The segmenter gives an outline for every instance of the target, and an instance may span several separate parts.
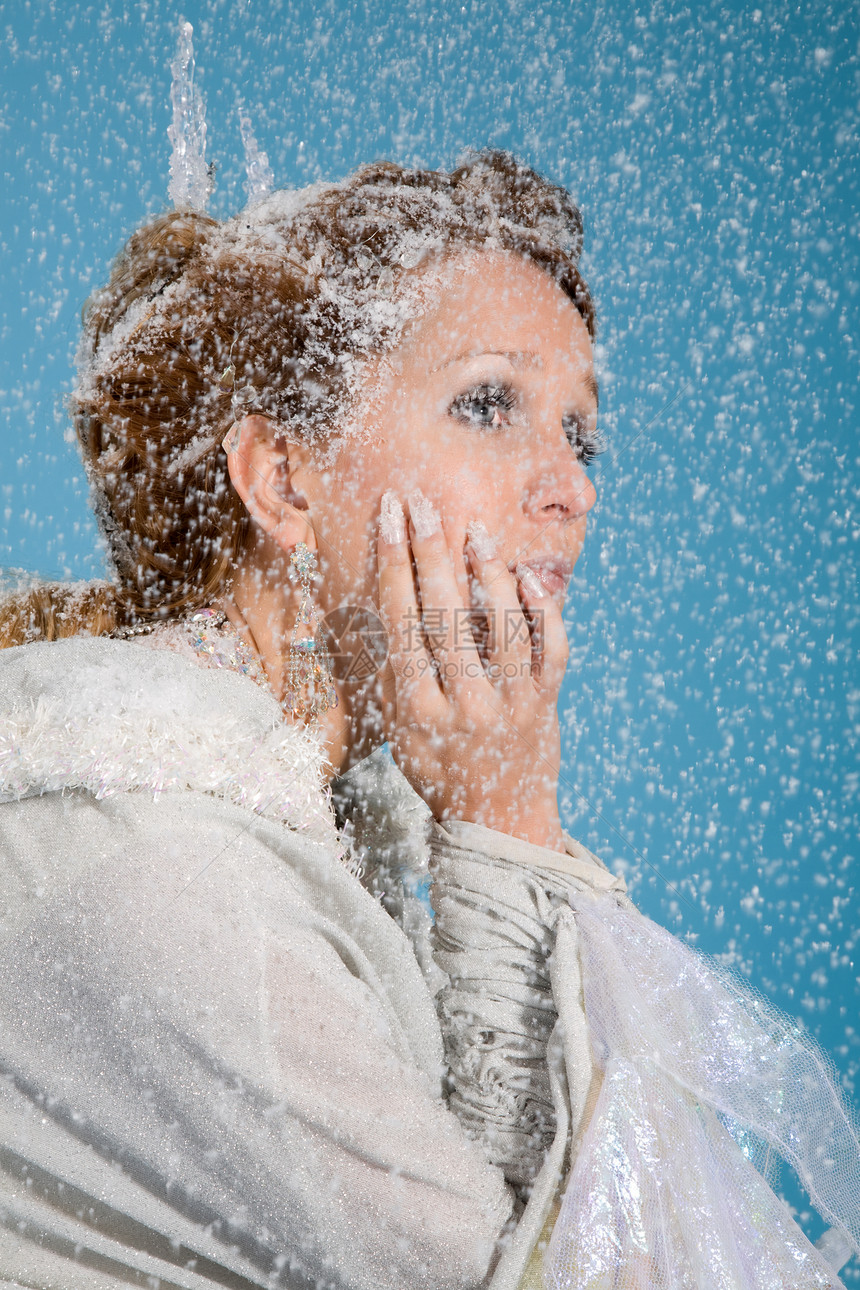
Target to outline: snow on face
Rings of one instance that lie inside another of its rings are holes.
[[[454,256],[413,277],[409,292],[419,311],[399,343],[368,363],[352,409],[330,452],[291,445],[291,461],[297,459],[311,524],[321,537],[323,594],[331,605],[376,603],[376,537],[381,495],[390,488],[405,502],[413,489],[420,489],[440,510],[465,605],[471,603],[464,552],[469,521],[482,519],[510,569],[519,562],[554,563],[560,573],[559,600],[584,543],[586,516],[597,495],[584,470],[595,444],[597,409],[590,340],[581,315],[550,277],[514,253],[482,250]]]

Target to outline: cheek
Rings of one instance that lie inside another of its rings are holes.
[[[366,568],[372,553],[375,561],[375,541],[380,491],[376,488],[372,471],[368,471],[366,462],[356,444],[347,460],[338,461],[337,468],[323,476],[320,495],[311,509],[318,538],[326,548],[328,569],[327,576],[340,595],[351,587],[358,588],[367,580]]]
[[[495,496],[499,487],[499,479],[491,464],[484,459],[476,460],[470,456],[465,459],[449,454],[444,461],[440,460],[439,467],[435,473],[437,479],[446,485],[452,501],[462,498],[471,502],[479,501],[485,504]]]
[[[527,483],[534,476],[534,463],[501,438],[488,436],[463,454],[456,473],[456,486],[469,501],[472,517],[492,516],[509,518],[521,512]]]

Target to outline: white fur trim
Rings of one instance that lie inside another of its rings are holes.
[[[120,792],[147,791],[157,798],[161,793],[187,789],[216,796],[332,845],[337,836],[323,777],[325,754],[318,740],[301,727],[284,725],[277,704],[245,677],[204,671],[168,652],[144,651],[128,643],[86,641],[73,651],[68,642],[9,651],[7,655],[27,655],[18,687],[8,674],[4,675],[21,697],[0,714],[0,802],[56,791],[86,790],[99,800]]]

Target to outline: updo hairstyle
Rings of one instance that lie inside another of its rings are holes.
[[[363,167],[342,184],[318,185],[298,193],[278,192],[225,223],[186,210],[163,215],[135,232],[115,263],[109,282],[85,307],[79,383],[72,400],[74,421],[98,519],[115,573],[112,581],[73,585],[43,584],[0,604],[0,646],[86,633],[97,634],[187,615],[224,593],[248,540],[250,519],[229,478],[222,440],[233,423],[250,412],[266,415],[291,436],[320,441],[337,432],[363,362],[396,342],[405,320],[399,293],[409,270],[450,249],[483,246],[520,253],[555,279],[595,334],[592,302],[578,268],[582,239],[582,219],[568,194],[503,152],[473,153],[452,173],[405,169],[387,162]]]

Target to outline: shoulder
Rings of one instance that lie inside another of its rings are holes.
[[[102,955],[114,966],[99,977],[144,983],[151,968],[154,992],[179,972],[179,963],[218,991],[233,983],[245,1009],[258,992],[259,973],[274,945],[289,945],[320,972],[327,991],[374,1000],[393,1033],[413,1034],[412,1012],[431,1009],[419,968],[401,931],[341,863],[342,845],[322,780],[323,751],[303,729],[284,724],[277,703],[244,676],[205,670],[170,652],[141,649],[130,642],[83,640],[23,648],[0,655],[0,891],[0,943],[60,944],[54,957]],[[410,1048],[428,1049],[426,1016]],[[80,971],[88,981],[100,974],[80,961]]]
[[[0,651],[0,803],[52,792],[85,791],[100,800],[122,792],[146,792],[152,796],[189,789],[213,795],[333,845],[337,837],[332,814],[324,795],[324,749],[304,728],[285,724],[276,700],[245,677],[223,670],[208,670],[169,650],[142,649],[137,643],[106,639],[78,638]]]
[[[148,946],[197,945],[191,959],[212,966],[222,945],[260,946],[268,936],[294,938],[304,928],[302,944],[314,946],[336,975],[344,964],[382,997],[400,999],[404,979],[421,976],[400,930],[340,862],[344,849],[324,787],[324,750],[303,728],[284,723],[277,701],[243,675],[203,668],[171,651],[146,649],[133,642],[81,639],[5,651],[0,659],[0,887],[16,892],[10,925],[19,927],[38,916],[46,891],[66,893],[51,904],[57,926],[75,909],[92,939],[101,926],[106,945],[121,946],[133,925]],[[0,934],[6,920],[0,903]]]

